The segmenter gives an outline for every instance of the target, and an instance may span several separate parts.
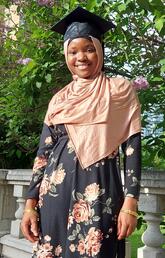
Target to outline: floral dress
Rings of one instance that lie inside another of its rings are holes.
[[[33,174],[27,195],[27,198],[33,198],[38,200],[40,237],[34,248],[34,257],[41,258],[110,258],[121,257],[125,257],[122,247],[122,241],[117,241],[117,220],[118,214],[123,202],[124,195],[138,198],[139,194],[140,168],[140,133],[135,134],[122,144],[122,148],[124,153],[124,175],[125,181],[124,192],[122,185],[120,171],[120,161],[118,149],[111,155],[99,161],[83,170],[78,160],[71,142],[68,136],[64,125],[48,126],[44,124],[40,142],[40,146],[34,163]]]

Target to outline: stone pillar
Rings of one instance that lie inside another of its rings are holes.
[[[24,198],[26,190],[26,187],[22,185],[14,185],[14,191],[13,195],[18,198],[16,200],[18,208],[15,213],[15,217],[16,219],[11,221],[11,227],[10,234],[15,237],[20,238],[24,237],[23,236],[20,227],[20,225],[23,214],[25,204],[25,200]]]
[[[160,224],[162,220],[162,216],[165,212],[165,172],[149,171],[151,172],[144,172],[142,175],[142,185],[140,198],[139,203],[139,210],[145,212],[144,218],[147,223],[147,227],[146,231],[142,234],[142,241],[145,246],[138,249],[138,258],[165,258],[165,249],[162,248],[162,246],[165,242],[165,238],[160,230]]]
[[[7,196],[8,202],[7,202],[1,206],[4,206],[9,209],[7,210],[11,209],[12,205],[14,205],[14,207],[12,215],[12,220],[10,224],[9,222],[9,229],[6,235],[0,237],[0,257],[17,258],[17,257],[26,258],[31,258],[32,254],[32,245],[30,242],[23,238],[20,228],[20,223],[22,218],[25,200],[25,196],[26,188],[28,187],[30,179],[32,174],[32,170],[22,169],[17,169],[15,170],[8,170],[5,177],[7,186],[11,188],[10,196]],[[15,212],[15,217],[14,215]],[[10,226],[11,223],[11,228]]]
[[[16,208],[16,204],[15,199],[13,196],[13,186],[8,184],[7,180],[6,179],[8,171],[6,170],[2,170],[1,168],[0,173],[0,237],[10,232],[10,229],[11,221],[14,217],[14,213]]]
[[[12,220],[11,225],[10,234],[18,239],[23,237],[20,227],[20,225],[23,214],[25,203],[25,197],[27,189],[27,185],[29,184],[30,179],[29,175],[31,170],[23,170],[19,169],[17,170],[13,170],[8,173],[7,177],[9,184],[13,184],[14,185],[14,189],[13,196],[17,198],[16,201],[17,205],[17,209],[15,213],[15,220]]]

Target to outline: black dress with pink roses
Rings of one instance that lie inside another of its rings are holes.
[[[33,257],[42,258],[109,258],[124,257],[123,242],[117,240],[117,220],[118,214],[123,202],[124,196],[128,196],[138,198],[140,187],[140,148],[140,132],[134,135],[121,145],[124,155],[124,188],[123,190],[120,169],[120,159],[118,150],[111,155],[99,161],[85,169],[82,169],[75,153],[74,149],[65,129],[65,125],[48,126],[44,124],[37,156],[34,163],[32,179],[27,194],[27,198],[33,198],[38,200],[39,221],[40,235],[39,240],[34,247],[34,252]]]

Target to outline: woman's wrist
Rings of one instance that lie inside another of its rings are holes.
[[[128,209],[121,209],[121,212],[131,215],[137,218],[138,217],[138,213],[132,210]]]
[[[27,199],[25,206],[25,210],[28,209],[35,209],[37,205],[38,201],[35,199]]]
[[[24,214],[27,213],[31,214],[35,214],[38,215],[37,209],[35,208],[25,208],[24,210]]]
[[[136,199],[132,197],[125,197],[124,203],[123,204],[122,209],[126,209],[131,210],[136,212],[138,207],[138,203],[137,199]]]

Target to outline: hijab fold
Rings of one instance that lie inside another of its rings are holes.
[[[97,53],[99,61],[93,74],[90,79],[83,79],[73,75],[73,81],[66,86],[51,98],[45,119],[45,123],[49,126],[59,124],[65,124],[68,135],[74,147],[77,156],[82,167],[86,168],[96,162],[114,152],[120,144],[127,140],[133,134],[140,132],[141,128],[140,117],[140,105],[134,89],[129,81],[123,78],[108,78],[101,70],[103,59],[103,55],[100,42],[95,38],[91,37]],[[67,60],[67,49],[69,41],[66,41],[64,45],[65,58],[69,69],[70,69]]]

